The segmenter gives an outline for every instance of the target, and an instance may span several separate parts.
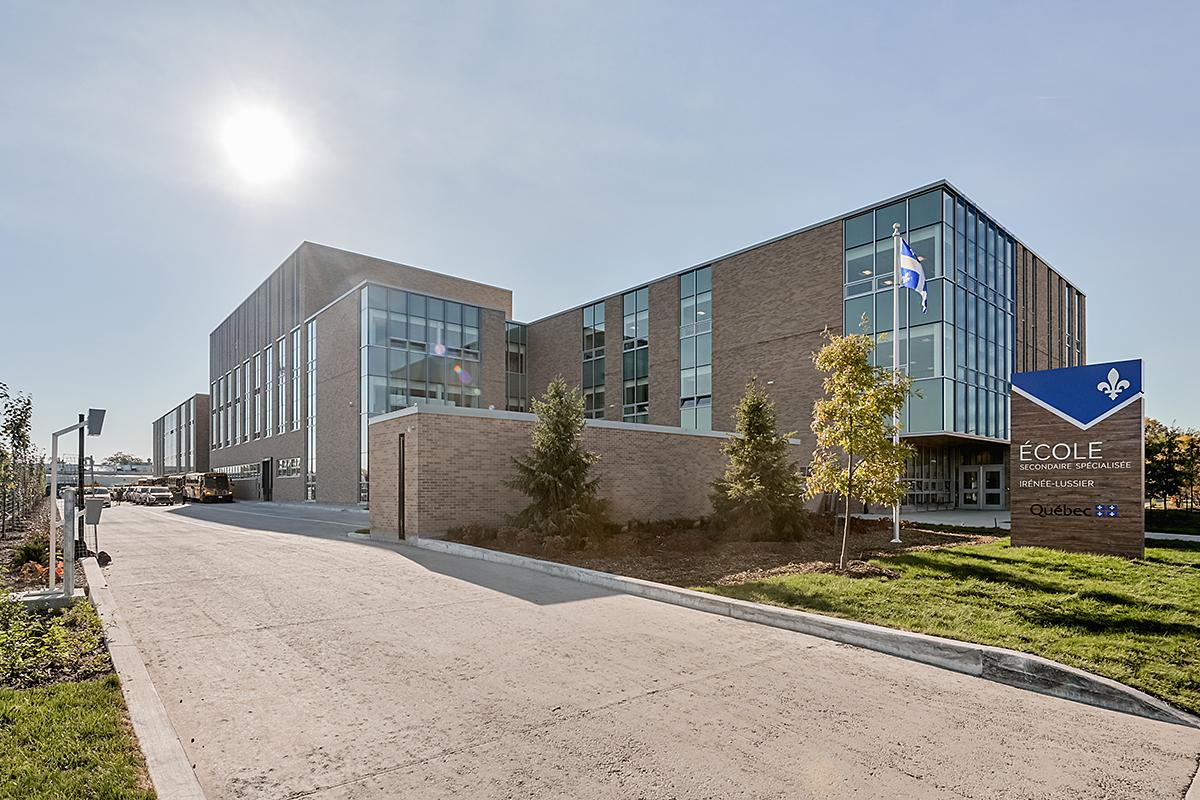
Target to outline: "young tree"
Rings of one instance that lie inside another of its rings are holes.
[[[1166,509],[1169,497],[1180,493],[1186,481],[1186,453],[1180,430],[1174,426],[1169,426],[1150,417],[1146,422],[1145,431],[1145,490],[1148,498],[1161,497]]]
[[[844,570],[852,498],[857,497],[866,502],[889,506],[901,501],[906,491],[903,475],[906,461],[914,452],[910,445],[893,443],[893,414],[902,407],[911,387],[911,380],[904,375],[894,384],[891,370],[871,365],[872,338],[864,335],[827,336],[828,342],[812,357],[817,369],[825,374],[823,381],[825,397],[815,402],[812,429],[817,439],[808,484],[810,497],[826,491],[846,497],[846,513],[839,565]]]
[[[32,400],[29,395],[22,393],[11,394],[5,385],[0,384],[0,532],[5,531],[8,517],[15,518],[29,511],[41,486],[41,477],[34,474],[37,460],[31,437]]]
[[[727,440],[722,449],[727,458],[727,466],[722,476],[714,482],[711,498],[716,518],[723,525],[735,524],[746,530],[769,530],[775,537],[794,537],[801,533],[803,525],[804,479],[793,462],[788,459],[789,441],[796,432],[779,434],[774,403],[754,378],[748,383],[744,394],[737,404],[734,415],[736,436]]]
[[[596,498],[597,479],[590,477],[590,468],[600,457],[582,447],[584,400],[578,387],[568,390],[565,380],[558,376],[549,385],[543,397],[532,399],[532,411],[538,416],[531,435],[532,447],[527,456],[513,458],[516,475],[505,484],[524,493],[532,502],[513,519],[518,524],[547,534],[570,535],[579,534],[603,525],[606,521],[603,503]]]

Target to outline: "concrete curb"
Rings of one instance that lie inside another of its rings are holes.
[[[1145,532],[1145,540],[1165,540],[1189,542],[1200,542],[1200,535],[1173,533]]]
[[[1040,693],[1165,722],[1200,728],[1200,717],[1181,711],[1158,699],[1113,680],[1037,656],[1001,648],[975,644],[822,615],[754,603],[608,573],[437,539],[411,538],[405,543],[419,548],[523,568],[687,608],[799,632],[892,655]]]
[[[145,758],[150,776],[159,800],[205,800],[205,796],[150,677],[140,652],[118,614],[115,601],[95,557],[88,557],[81,561],[87,578],[88,592],[104,625],[107,646],[120,681],[131,720]]]

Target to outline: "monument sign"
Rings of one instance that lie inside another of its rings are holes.
[[[1013,374],[1011,404],[1011,480],[1012,542],[1014,546],[1044,546],[1063,550],[1141,558],[1144,552],[1144,439],[1142,361],[1133,360]]]

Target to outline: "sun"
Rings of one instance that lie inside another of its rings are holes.
[[[262,184],[275,182],[286,176],[294,169],[299,153],[296,138],[284,119],[274,111],[266,108],[247,108],[234,113],[226,120],[221,132],[221,143],[232,165],[239,175],[249,183]]]

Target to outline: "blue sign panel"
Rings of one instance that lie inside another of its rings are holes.
[[[1131,360],[1014,374],[1012,378],[1012,391],[1079,427],[1086,430],[1142,397],[1142,360]]]

